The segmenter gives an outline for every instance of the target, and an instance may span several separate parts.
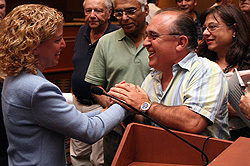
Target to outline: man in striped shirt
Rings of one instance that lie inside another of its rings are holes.
[[[227,118],[228,118],[227,100],[228,90],[227,82],[222,71],[218,65],[204,58],[198,57],[194,51],[197,46],[197,34],[193,20],[190,16],[180,11],[162,11],[153,18],[146,30],[147,36],[143,44],[147,49],[149,53],[149,66],[153,68],[151,72],[145,79],[141,88],[132,84],[124,83],[117,84],[116,87],[111,89],[110,94],[121,99],[130,104],[139,110],[146,113],[150,117],[169,128],[188,132],[195,133],[222,139],[229,139],[228,124]],[[136,120],[147,124],[151,124],[137,114]]]

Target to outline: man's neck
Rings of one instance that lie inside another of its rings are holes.
[[[127,34],[125,33],[127,37],[129,37],[134,43],[137,49],[143,40],[144,41],[145,32],[146,28],[146,22],[145,25],[138,33],[138,31],[130,34]]]
[[[91,43],[93,44],[95,42],[104,35],[105,32],[109,24],[108,21],[107,23],[99,28],[97,28],[91,29],[90,34]]]
[[[193,12],[190,12],[190,14],[193,19],[194,22],[197,18],[197,16],[195,12],[195,11],[191,11]]]
[[[246,12],[244,12],[250,22],[250,11]]]
[[[173,66],[178,63],[187,56],[190,52],[188,49],[184,50],[183,49],[182,54],[181,52],[178,56],[177,54],[176,57],[180,57],[171,63],[165,65],[163,70],[161,71],[162,73],[162,78],[161,82],[163,90],[164,91],[165,91],[168,85],[173,77]]]
[[[162,71],[162,76],[161,80],[162,90],[165,91],[168,86],[168,85],[173,77],[172,68],[172,66],[165,67],[168,68],[164,71]]]
[[[106,23],[102,25],[97,28],[94,28],[90,30],[94,32],[92,33],[99,34],[105,32],[109,24],[109,22],[106,22]]]
[[[197,15],[196,15],[195,11],[190,11],[192,12],[186,12],[190,14],[194,21],[197,19]]]

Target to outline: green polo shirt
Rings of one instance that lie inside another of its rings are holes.
[[[87,72],[85,79],[85,81],[95,85],[106,87],[107,91],[116,84],[124,80],[128,83],[132,83],[136,85],[141,85],[144,79],[149,72],[150,68],[148,65],[148,53],[142,42],[136,50],[136,47],[132,40],[126,36],[123,29],[118,30],[103,36],[99,41],[95,50]]]

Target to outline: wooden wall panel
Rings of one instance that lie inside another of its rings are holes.
[[[44,0],[6,0],[7,7],[6,8],[7,13],[8,13],[14,8],[19,5],[24,4],[43,4],[57,9],[63,13],[64,15],[65,20],[68,22],[72,21],[74,17],[83,17],[83,9],[82,4],[83,0]]]

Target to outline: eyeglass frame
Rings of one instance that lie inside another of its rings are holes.
[[[150,40],[155,40],[161,36],[165,35],[168,36],[183,36],[183,34],[175,33],[161,34],[157,34],[156,32],[157,36],[152,35],[152,33],[150,33],[150,35],[147,33],[145,33],[145,38],[148,38]]]
[[[208,30],[210,33],[212,33],[217,30],[219,27],[223,27],[223,25],[220,24],[212,23],[212,25],[210,24],[206,27],[202,27],[201,30],[203,34],[206,29]],[[214,28],[211,28],[211,26],[213,26],[214,25],[215,27]],[[216,25],[216,26],[215,25]],[[209,26],[210,26],[210,27]]]
[[[117,19],[121,19],[123,17],[124,13],[125,13],[126,16],[131,17],[135,15],[135,13],[140,9],[135,7],[130,7],[128,8],[123,9],[125,10],[118,9],[118,12],[117,12],[116,8],[114,11],[114,15]],[[130,13],[127,11],[132,10],[132,12]],[[119,14],[121,15],[117,16],[117,15],[119,11]]]

